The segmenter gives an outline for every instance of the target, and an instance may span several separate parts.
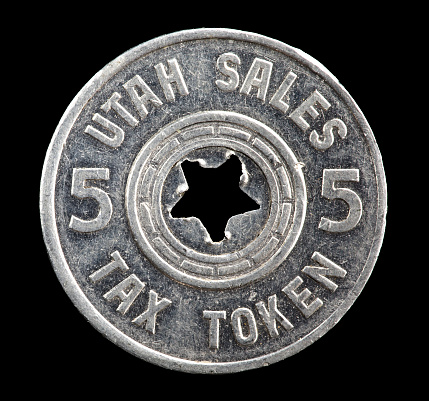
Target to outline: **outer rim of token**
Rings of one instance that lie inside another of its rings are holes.
[[[74,304],[95,328],[110,340],[132,354],[144,360],[166,368],[193,373],[229,373],[252,369],[278,362],[304,349],[322,336],[337,323],[351,306],[362,290],[370,275],[377,259],[382,242],[385,228],[387,207],[387,188],[381,155],[370,127],[358,106],[337,79],[320,63],[305,53],[281,42],[258,34],[230,29],[216,28],[202,28],[181,31],[159,37],[137,46],[122,54],[98,72],[81,90],[67,108],[56,129],[48,149],[43,168],[40,191],[40,208],[42,229],[46,246],[55,272],[64,289]],[[199,362],[173,357],[151,349],[133,340],[121,332],[103,317],[88,300],[74,278],[64,256],[56,226],[54,203],[56,176],[63,146],[76,119],[90,98],[113,76],[131,62],[149,53],[174,44],[210,38],[217,38],[244,41],[266,46],[293,58],[323,78],[327,83],[342,99],[354,115],[364,134],[374,162],[378,191],[378,206],[376,227],[373,242],[365,265],[353,288],[340,306],[321,324],[311,332],[291,345],[272,353],[259,357],[240,361],[217,363]]]

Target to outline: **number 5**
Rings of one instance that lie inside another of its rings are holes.
[[[98,202],[100,207],[98,216],[96,218],[89,220],[83,220],[73,215],[70,221],[69,227],[80,232],[93,232],[106,227],[111,217],[113,209],[111,201],[107,193],[100,189],[99,188],[91,187],[85,182],[88,180],[109,180],[109,169],[105,168],[74,168],[73,171],[72,180],[71,195],[81,199],[86,198],[93,198]]]
[[[349,210],[347,218],[341,221],[333,221],[326,218],[322,217],[318,228],[330,232],[345,232],[354,228],[359,222],[362,215],[362,203],[358,195],[350,189],[344,188],[338,188],[334,185],[336,181],[359,181],[359,169],[326,169],[323,171],[322,192],[322,196],[330,200],[337,199],[342,199],[348,204]]]

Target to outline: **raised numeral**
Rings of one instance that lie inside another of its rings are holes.
[[[83,220],[73,215],[70,220],[69,227],[80,232],[93,232],[102,229],[109,223],[113,210],[111,201],[107,193],[99,188],[92,187],[87,184],[88,180],[109,180],[109,169],[105,168],[74,168],[73,171],[72,180],[71,195],[81,199],[88,198],[95,199],[99,205],[99,212],[96,218],[88,220]]]
[[[340,199],[346,202],[349,208],[349,212],[347,218],[341,221],[334,221],[324,217],[321,218],[319,226],[320,229],[330,232],[345,232],[354,228],[360,221],[362,214],[362,203],[358,195],[350,189],[338,187],[334,184],[339,181],[350,181],[359,182],[359,169],[326,169],[323,171],[322,192],[322,196],[330,200]]]

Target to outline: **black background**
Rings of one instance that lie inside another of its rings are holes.
[[[102,13],[90,13],[86,8],[37,10],[24,40],[18,42],[20,56],[27,61],[26,75],[30,79],[20,83],[27,99],[32,101],[20,107],[30,107],[36,124],[27,124],[26,136],[30,142],[26,186],[31,188],[31,196],[26,197],[26,221],[31,220],[31,251],[28,256],[22,246],[22,257],[30,257],[25,267],[28,290],[19,295],[26,309],[21,309],[20,324],[24,327],[11,337],[21,345],[13,346],[15,367],[10,374],[25,378],[34,394],[54,395],[61,388],[65,393],[110,398],[119,391],[124,397],[145,398],[154,390],[153,396],[165,398],[170,394],[198,399],[212,394],[222,397],[228,394],[243,397],[256,396],[255,390],[267,397],[287,397],[293,394],[303,397],[332,394],[336,397],[371,394],[375,390],[402,386],[406,369],[401,358],[408,352],[401,335],[403,316],[401,289],[401,261],[397,254],[398,239],[395,234],[397,180],[395,139],[400,137],[394,105],[396,90],[394,79],[396,71],[385,66],[395,58],[398,29],[392,20],[370,9],[313,9],[310,17],[305,3],[296,9],[276,7],[272,4],[253,4],[253,11],[247,15],[243,10],[231,11],[227,4],[200,4],[201,11],[194,13],[191,5],[159,6],[148,9],[142,2],[131,6],[117,4]],[[127,353],[106,339],[83,318],[64,292],[53,271],[44,245],[39,221],[38,196],[40,177],[46,151],[56,126],[67,107],[84,84],[106,64],[130,48],[155,37],[180,30],[202,27],[222,27],[250,31],[268,36],[305,51],[326,66],[338,79],[358,104],[373,130],[383,157],[389,192],[387,226],[384,244],[372,275],[356,302],[337,325],[314,344],[294,356],[265,368],[234,374],[217,376],[195,375],[171,371],[145,362]]]

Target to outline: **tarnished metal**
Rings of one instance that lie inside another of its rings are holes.
[[[320,63],[298,50],[265,36],[226,29],[199,29],[174,33],[149,41],[123,54],[100,71],[78,94],[60,121],[46,157],[41,186],[41,217],[45,240],[55,272],[70,298],[87,319],[109,339],[139,358],[171,369],[204,373],[228,373],[260,367],[283,359],[302,350],[326,333],[347,311],[365,285],[377,258],[384,232],[386,205],[386,184],[380,155],[369,125],[349,94]],[[204,169],[227,168],[234,159],[241,169],[236,186],[256,204],[253,209],[235,214],[226,222],[223,240],[214,240],[198,216],[175,216],[175,208],[185,201],[190,186],[186,178],[185,162]]]

